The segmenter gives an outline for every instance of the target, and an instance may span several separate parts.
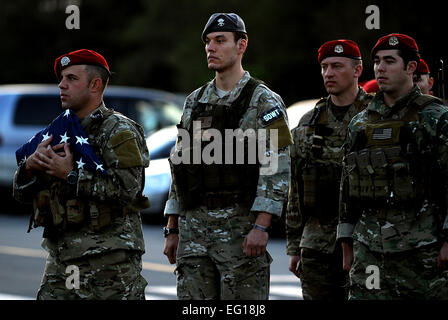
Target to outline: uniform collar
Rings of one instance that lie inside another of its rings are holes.
[[[216,88],[216,78],[209,82],[202,96],[199,100],[200,103],[208,103],[212,104],[216,103],[220,100],[223,100],[219,102],[229,106],[239,95],[241,91],[244,87],[251,77],[249,72],[246,70],[243,76],[237,83],[231,91],[223,97],[221,98],[218,96]]]
[[[401,97],[391,106],[387,106],[384,102],[384,93],[381,91],[377,92],[371,103],[368,105],[367,109],[370,111],[376,112],[386,117],[396,112],[405,107],[418,96],[421,95],[421,91],[417,85],[414,85],[411,91]]]
[[[80,120],[80,123],[83,128],[87,128],[98,120],[104,118],[105,113],[108,109],[106,107],[104,103],[104,101],[102,101],[100,105],[88,115],[84,118]]]

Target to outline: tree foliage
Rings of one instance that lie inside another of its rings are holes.
[[[407,33],[416,39],[424,57],[434,71],[439,58],[448,56],[442,45],[443,39],[439,35],[445,31],[443,11],[436,8],[422,8],[420,4],[407,1],[376,1],[380,11],[380,30],[368,30],[365,25],[366,15],[365,10],[371,1],[346,1],[248,0],[244,1],[236,0],[221,1],[211,0],[138,0],[134,1],[102,0],[93,1],[47,0],[26,1],[22,0],[3,0],[0,5],[0,38],[2,42],[0,56],[3,65],[0,74],[0,83],[36,83],[55,82],[53,71],[54,59],[63,53],[82,48],[90,48],[103,54],[114,72],[112,84],[158,88],[169,91],[189,93],[214,76],[206,67],[204,46],[200,38],[202,30],[210,15],[215,12],[236,12],[244,19],[249,36],[249,46],[243,61],[245,69],[250,71],[252,75],[263,80],[275,91],[283,97],[287,105],[301,99],[314,98],[326,95],[322,83],[317,57],[317,49],[325,41],[342,38],[355,40],[359,45],[364,58],[364,71],[361,81],[373,78],[370,50],[379,37],[394,32]],[[80,30],[68,30],[65,26],[66,15],[65,8],[70,4],[77,4],[80,9]]]

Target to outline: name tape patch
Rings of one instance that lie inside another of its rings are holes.
[[[279,107],[275,107],[265,112],[258,117],[261,119],[263,125],[267,125],[278,119],[282,118],[282,113]]]

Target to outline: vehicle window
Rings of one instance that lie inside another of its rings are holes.
[[[19,98],[17,102],[17,107],[15,110],[14,119],[14,123],[19,125],[42,126],[46,126],[62,112],[60,99],[58,95],[26,95]]]
[[[119,112],[132,119],[135,121],[135,115],[131,114],[129,114],[129,103],[130,99],[125,97],[106,97],[106,95],[103,99],[106,106],[107,107]]]
[[[175,145],[175,141],[166,141],[168,142],[159,145],[154,148],[150,148],[149,151],[151,160],[163,159],[164,158],[169,158],[172,149]]]
[[[136,115],[138,120],[137,121],[142,124],[148,134],[149,133],[162,128],[179,123],[182,113],[182,109],[177,105],[171,102],[167,101],[156,101],[158,100],[147,101],[141,100],[135,104]]]
[[[181,107],[172,102],[152,100],[150,101],[144,99],[121,97],[104,97],[104,99],[106,106],[122,113],[143,126],[146,134],[151,133],[161,128],[178,123],[182,114],[182,110]]]

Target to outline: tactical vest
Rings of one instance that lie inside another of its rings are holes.
[[[216,129],[221,133],[222,141],[221,149],[222,159],[222,164],[205,164],[202,158],[201,164],[194,164],[192,152],[190,154],[190,164],[183,163],[175,165],[171,163],[178,201],[181,209],[186,210],[205,204],[209,209],[220,208],[238,203],[248,206],[254,201],[257,187],[259,172],[259,165],[258,158],[256,164],[247,164],[247,140],[244,146],[244,164],[237,164],[236,159],[236,148],[235,137],[233,141],[233,159],[232,164],[225,164],[226,152],[225,143],[225,129],[237,129],[242,118],[248,109],[254,91],[261,81],[250,78],[235,101],[229,106],[197,102],[191,113],[191,125],[187,129],[193,138],[193,121],[201,121],[201,127],[207,129]],[[210,142],[201,141],[201,156],[204,149]],[[197,100],[201,98],[207,85],[205,85],[200,89]],[[181,122],[177,127],[183,127]]]
[[[389,118],[381,119],[378,113],[372,112],[368,113],[368,120],[363,131],[358,132],[355,138],[354,147],[344,160],[348,170],[349,186],[349,196],[355,210],[360,209],[361,203],[363,207],[378,208],[384,208],[385,205],[399,208],[415,206],[423,200],[437,198],[434,186],[437,178],[437,160],[433,155],[431,138],[421,122],[418,114],[424,107],[433,102],[440,102],[437,98],[427,95],[421,95],[409,103],[403,115],[400,119]]]
[[[321,217],[332,212],[338,207],[339,199],[339,187],[342,170],[343,146],[345,135],[333,134],[334,129],[329,126],[327,104],[327,97],[318,101],[308,124],[305,124],[306,129],[305,133],[308,140],[306,143],[311,144],[310,152],[307,152],[303,167],[301,168],[303,185],[303,200],[304,210],[308,210],[310,215]],[[356,100],[354,104],[358,113],[365,108],[367,103],[362,101]]]

